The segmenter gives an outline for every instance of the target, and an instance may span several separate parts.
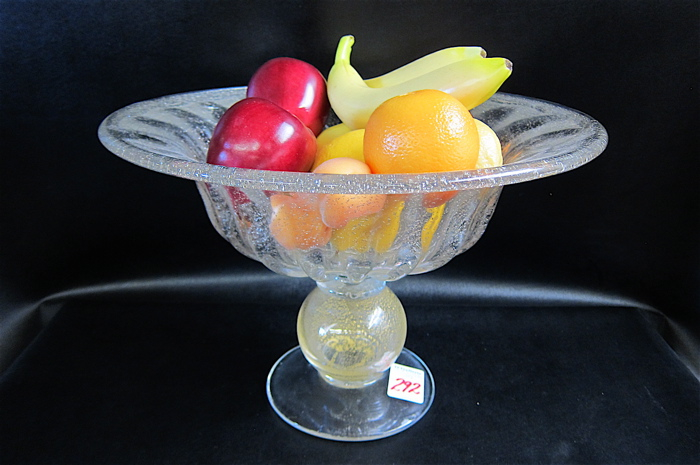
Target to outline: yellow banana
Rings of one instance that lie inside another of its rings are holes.
[[[329,100],[334,111],[343,123],[352,129],[364,128],[372,112],[384,101],[395,96],[422,89],[435,89],[443,91],[457,98],[469,109],[481,104],[494,94],[511,73],[512,65],[509,60],[502,58],[484,58],[479,54],[435,68],[427,68],[423,74],[417,73],[418,68],[411,66],[405,74],[413,76],[406,80],[399,79],[402,73],[393,76],[390,81],[396,82],[391,86],[370,87],[350,64],[350,58],[354,37],[349,35],[341,38],[336,53],[335,62],[329,73],[327,87]]]
[[[376,88],[392,86],[415,78],[425,74],[427,70],[436,69],[465,59],[486,58],[486,53],[484,49],[480,47],[451,47],[437,51],[411,62],[384,75],[369,79],[363,80],[369,87]]]
[[[344,227],[332,231],[331,243],[337,250],[342,251],[353,249],[361,253],[365,253],[372,249],[378,253],[384,253],[390,248],[397,236],[400,225],[401,213],[405,204],[402,195],[389,195],[381,212],[352,220]]]

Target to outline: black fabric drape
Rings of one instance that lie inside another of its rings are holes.
[[[0,0],[0,463],[698,463],[700,459],[700,285],[700,197],[697,190],[698,56],[700,6],[694,1],[398,1],[230,2],[173,0],[107,1]],[[193,183],[137,168],[107,152],[96,138],[97,126],[109,113],[130,103],[172,93],[245,84],[258,65],[275,56],[295,56],[328,73],[340,35],[355,34],[353,66],[371,78],[437,49],[456,45],[482,45],[490,55],[512,59],[515,71],[502,90],[554,101],[592,115],[608,129],[611,143],[597,160],[570,173],[505,188],[485,234],[473,248],[436,271],[390,284],[406,306],[409,324],[408,345],[434,369],[437,397],[432,410],[416,426],[393,438],[361,445],[327,442],[298,433],[276,417],[265,400],[264,378],[277,357],[294,345],[297,308],[314,283],[278,276],[237,253],[215,233]]]

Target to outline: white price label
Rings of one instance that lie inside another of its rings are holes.
[[[421,404],[424,402],[424,382],[425,378],[424,371],[419,369],[398,364],[391,364],[389,375],[389,379],[387,389],[387,395],[390,397]]]

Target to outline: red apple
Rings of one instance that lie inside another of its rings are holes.
[[[285,57],[280,57],[267,61],[256,71],[250,80],[247,90],[247,97],[257,97],[270,100],[296,116],[317,135],[322,131],[330,108],[326,90],[326,81],[322,74],[313,65],[297,59]]]
[[[315,158],[316,142],[314,134],[295,116],[268,100],[257,98],[246,98],[236,103],[225,112],[215,127],[209,146],[207,158],[208,163],[232,167],[284,171],[309,171]]]

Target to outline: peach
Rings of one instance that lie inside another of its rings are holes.
[[[324,224],[335,229],[344,227],[349,221],[379,212],[383,209],[387,196],[383,194],[325,194],[320,201],[320,212]],[[331,174],[371,174],[370,169],[363,161],[346,157],[340,157],[328,160],[320,164],[313,172]]]
[[[322,247],[330,241],[332,230],[323,223],[319,207],[319,196],[313,194],[291,193],[275,193],[270,198],[271,207],[273,211],[269,228],[272,235],[284,248],[291,250],[295,249],[308,250],[315,247]]]

